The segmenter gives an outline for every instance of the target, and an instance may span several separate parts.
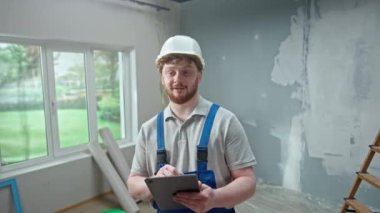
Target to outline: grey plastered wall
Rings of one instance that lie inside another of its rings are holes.
[[[206,64],[201,90],[203,96],[221,104],[236,113],[245,128],[258,162],[256,171],[260,181],[307,193],[336,202],[342,202],[343,197],[347,196],[354,179],[368,151],[368,145],[372,143],[380,126],[380,25],[380,1],[327,0],[315,1],[310,0],[300,1],[288,0],[280,1],[270,0],[194,0],[181,5],[181,33],[191,35],[198,40],[203,50]],[[380,208],[380,190],[363,183],[357,197],[372,207]],[[371,163],[370,172],[380,177],[379,156]]]

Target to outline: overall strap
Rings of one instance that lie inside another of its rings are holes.
[[[157,121],[156,125],[157,129],[157,170],[158,170],[167,163],[166,160],[166,153],[164,135],[164,113],[162,110],[157,116]]]
[[[207,169],[208,144],[215,116],[220,106],[216,104],[213,104],[210,109],[206,118],[206,119],[202,132],[199,145],[197,147],[197,163],[198,171],[206,171]]]
[[[210,108],[209,112],[208,112],[202,132],[199,145],[197,147],[197,166],[199,171],[207,171],[207,160],[208,152],[207,154],[209,140],[211,131],[216,114],[220,106],[214,103]],[[157,116],[157,124],[156,122],[157,130],[157,170],[166,164],[167,164],[166,157],[165,141],[164,132],[164,113],[162,110]]]

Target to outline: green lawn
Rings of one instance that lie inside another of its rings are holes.
[[[47,147],[44,116],[42,110],[32,110],[28,111],[10,111],[0,112],[0,159],[2,163],[15,162],[47,155]],[[77,109],[67,109],[63,110],[59,110],[59,123],[60,139],[61,143],[60,147],[69,147],[74,145],[83,144],[88,142],[88,138],[87,115],[85,110]],[[98,128],[109,127],[116,139],[120,138],[120,124],[117,122],[109,122],[98,119]]]

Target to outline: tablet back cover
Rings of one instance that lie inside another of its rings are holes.
[[[193,192],[197,192],[199,191],[197,175],[193,174],[191,175],[172,176],[164,177],[155,177],[144,179],[149,189],[152,194],[154,199],[161,210],[169,210],[187,208],[179,203],[177,203],[173,200],[173,195],[177,192],[184,191]]]

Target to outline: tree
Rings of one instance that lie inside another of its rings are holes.
[[[3,88],[6,84],[15,83],[17,86],[15,90],[16,94],[12,94],[12,92],[5,93],[9,96],[15,96],[18,98],[17,107],[19,110],[21,132],[24,137],[25,146],[24,147],[24,158],[29,160],[30,154],[30,127],[26,110],[28,109],[26,101],[26,90],[27,90],[25,82],[28,80],[32,80],[35,76],[40,76],[40,48],[37,46],[27,46],[16,44],[8,44],[0,43],[0,75],[0,88]]]
[[[20,82],[26,79],[29,79],[34,76],[39,76],[40,68],[41,64],[40,63],[41,60],[40,55],[40,48],[37,46],[25,46],[17,44],[6,44],[2,43],[4,44],[0,44],[0,74],[1,72],[0,81],[0,88],[9,83],[16,82]]]
[[[117,74],[119,67],[119,63],[118,52],[116,51],[95,51],[94,53],[95,65],[96,75],[98,80],[99,80],[103,90],[110,90],[112,95],[118,97],[119,95],[119,85],[118,81]]]

